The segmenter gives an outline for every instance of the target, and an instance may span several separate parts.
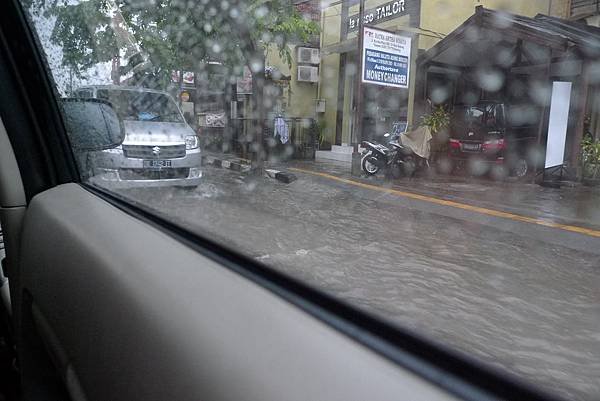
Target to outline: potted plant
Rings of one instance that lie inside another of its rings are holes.
[[[421,117],[421,125],[429,127],[433,136],[445,132],[448,127],[450,123],[450,113],[442,106],[436,106],[430,113],[425,115]]]
[[[331,150],[331,145],[326,139],[326,128],[327,124],[325,120],[317,120],[314,124],[315,137],[316,141],[316,148],[319,150]]]
[[[600,140],[594,140],[591,135],[586,135],[582,142],[582,182],[584,185],[595,186],[600,185]]]
[[[450,123],[450,114],[445,107],[440,105],[433,108],[431,112],[421,117],[420,125],[428,127],[432,135],[432,159],[436,159],[435,155],[444,152],[446,149],[449,137],[448,130]]]

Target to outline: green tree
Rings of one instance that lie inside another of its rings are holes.
[[[255,126],[255,142],[260,146],[262,142],[262,123],[266,116],[263,93],[265,82],[265,51],[269,45],[275,45],[282,59],[290,65],[292,58],[288,44],[305,42],[318,33],[318,25],[299,14],[290,0],[199,0],[160,0],[156,1],[86,0],[79,2],[68,0],[55,0],[49,3],[43,0],[30,0],[29,6],[32,13],[55,20],[51,40],[63,49],[62,64],[72,70],[79,77],[94,64],[111,61],[115,57],[125,53],[128,68],[134,67],[132,60],[148,59],[150,66],[137,72],[140,79],[153,79],[155,86],[164,86],[168,79],[170,71],[185,66],[198,69],[208,61],[219,61],[234,83],[234,77],[242,74],[245,65],[253,72],[253,98]],[[258,167],[262,168],[262,157],[258,157]],[[257,154],[263,153],[259,148]]]

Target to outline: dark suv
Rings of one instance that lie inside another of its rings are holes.
[[[489,171],[523,177],[531,171],[536,163],[537,147],[537,114],[535,109],[525,106],[507,106],[502,102],[486,101],[471,105],[455,105],[450,122],[449,155],[455,168],[468,166],[472,173],[483,174]]]

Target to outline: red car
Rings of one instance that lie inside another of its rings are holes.
[[[475,175],[481,175],[490,172],[505,175],[509,174],[518,177],[524,177],[533,170],[539,159],[539,152],[536,135],[537,124],[535,110],[524,106],[508,106],[501,102],[487,101],[471,105],[455,105],[451,118],[450,125],[449,156],[455,169],[466,168]]]

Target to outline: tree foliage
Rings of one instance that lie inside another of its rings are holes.
[[[582,151],[583,174],[584,178],[597,179],[600,174],[600,140],[595,140],[590,133],[584,136],[581,147]]]
[[[60,7],[53,8],[50,14],[57,19],[51,36],[51,40],[62,47],[63,53],[63,65],[71,67],[76,71],[86,70],[98,62],[112,60],[117,45],[114,33],[110,28],[110,18],[107,14],[106,4],[95,4],[91,2],[85,2],[76,6]],[[90,26],[95,28],[90,30]]]
[[[425,115],[421,117],[421,125],[429,127],[432,133],[432,134],[436,134],[449,126],[450,122],[450,113],[442,106],[437,106],[430,113]]]
[[[252,0],[248,1],[232,0],[144,0],[85,0],[78,2],[71,0],[55,0],[49,3],[42,0],[28,0],[33,12],[56,20],[51,37],[52,41],[63,49],[62,63],[80,76],[87,69],[97,63],[111,61],[115,56],[122,55],[132,45],[124,41],[118,30],[132,34],[135,43],[150,60],[156,72],[163,73],[184,67],[191,69],[208,61],[218,61],[238,75],[245,64],[255,72],[264,67],[264,51],[269,44],[276,44],[281,58],[291,65],[291,56],[288,44],[296,42],[306,42],[313,35],[318,34],[318,26],[298,13],[289,0]],[[125,23],[121,25],[114,15],[118,9]]]

